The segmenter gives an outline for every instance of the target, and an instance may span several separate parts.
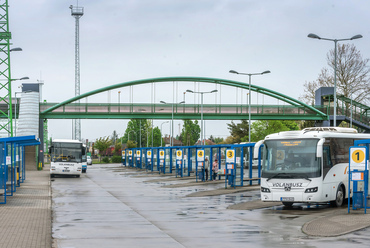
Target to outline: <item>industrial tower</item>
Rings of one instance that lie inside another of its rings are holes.
[[[71,11],[71,15],[75,18],[75,96],[79,96],[80,94],[80,61],[79,54],[80,56],[79,45],[79,19],[83,16],[84,12],[83,7],[75,6],[71,5],[70,7]],[[79,140],[81,140],[81,126],[80,119],[74,119],[72,129],[72,139]],[[78,100],[77,105],[77,111],[79,111],[79,106],[80,100]]]
[[[10,46],[11,33],[9,30],[8,5],[8,0],[0,0],[0,102],[6,104],[7,108],[0,110],[1,121],[0,124],[0,132],[3,134],[7,134],[7,136],[13,136],[13,127],[12,102],[11,83],[10,56],[9,56],[11,51]]]

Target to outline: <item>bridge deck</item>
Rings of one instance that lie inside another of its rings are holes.
[[[41,113],[50,107],[55,105],[54,103],[40,104],[40,110],[42,118],[53,119],[69,119],[73,118],[106,119],[144,118],[151,119],[172,119],[172,104],[143,104],[137,103],[133,104],[129,104],[81,103],[68,104],[60,107],[46,114]],[[251,117],[253,120],[264,119],[321,120],[328,120],[327,116],[321,116],[309,109],[301,106],[279,105],[251,105]],[[248,115],[248,105],[228,105],[224,104],[220,105],[208,104],[203,104],[203,118],[208,120],[229,119],[246,119]],[[173,111],[174,113],[174,119],[200,119],[201,112],[201,105],[197,104],[184,104],[182,105],[174,105]]]

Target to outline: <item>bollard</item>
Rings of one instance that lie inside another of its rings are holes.
[[[37,168],[37,170],[42,170],[42,163],[40,161]]]

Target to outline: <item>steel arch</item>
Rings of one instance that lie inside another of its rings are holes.
[[[225,79],[212,78],[204,77],[162,77],[158,78],[154,78],[137,80],[116,84],[98,89],[71,98],[67,100],[53,106],[40,113],[43,115],[48,113],[60,107],[92,95],[111,90],[118,88],[151,83],[168,82],[197,82],[212,83],[229,86],[246,89],[249,90],[249,84],[241,82]],[[273,91],[269,89],[254,85],[250,84],[251,90],[280,100],[294,106],[301,106],[307,108],[311,110],[320,116],[327,117],[327,115],[319,110],[298,100],[283,94]]]

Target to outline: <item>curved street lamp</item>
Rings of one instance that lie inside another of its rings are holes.
[[[163,141],[162,136],[162,125],[166,123],[169,123],[169,121],[164,121],[166,122],[161,123],[161,130],[160,128],[161,132],[161,148],[162,146],[162,139]]]
[[[249,124],[248,122],[249,130],[248,136],[249,144],[251,141],[251,76],[256,75],[261,75],[271,73],[269,70],[264,71],[260,73],[241,73],[234,70],[230,70],[229,73],[231,73],[243,75],[248,75],[249,77],[249,106],[248,110],[249,114]]]
[[[337,72],[337,42],[339,41],[352,40],[362,38],[363,36],[359,34],[354,36],[350,38],[342,39],[333,39],[323,38],[315,34],[311,33],[307,35],[310,38],[322,40],[334,41],[335,46],[334,49],[334,90],[334,106],[333,125],[335,128],[336,124],[336,88],[337,82],[336,84]]]
[[[164,101],[160,101],[160,103],[165,104],[171,104],[172,106],[172,117],[171,130],[171,134],[170,145],[172,148],[173,144],[173,131],[174,127],[173,129],[174,115],[174,104],[176,103],[168,103]],[[182,101],[176,104],[182,104],[186,102],[184,101]]]
[[[205,145],[203,144],[205,143],[204,140],[204,136],[203,119],[203,94],[211,93],[215,93],[219,91],[218,90],[214,90],[205,92],[197,92],[190,90],[186,90],[186,92],[197,94],[201,94],[201,144]]]

